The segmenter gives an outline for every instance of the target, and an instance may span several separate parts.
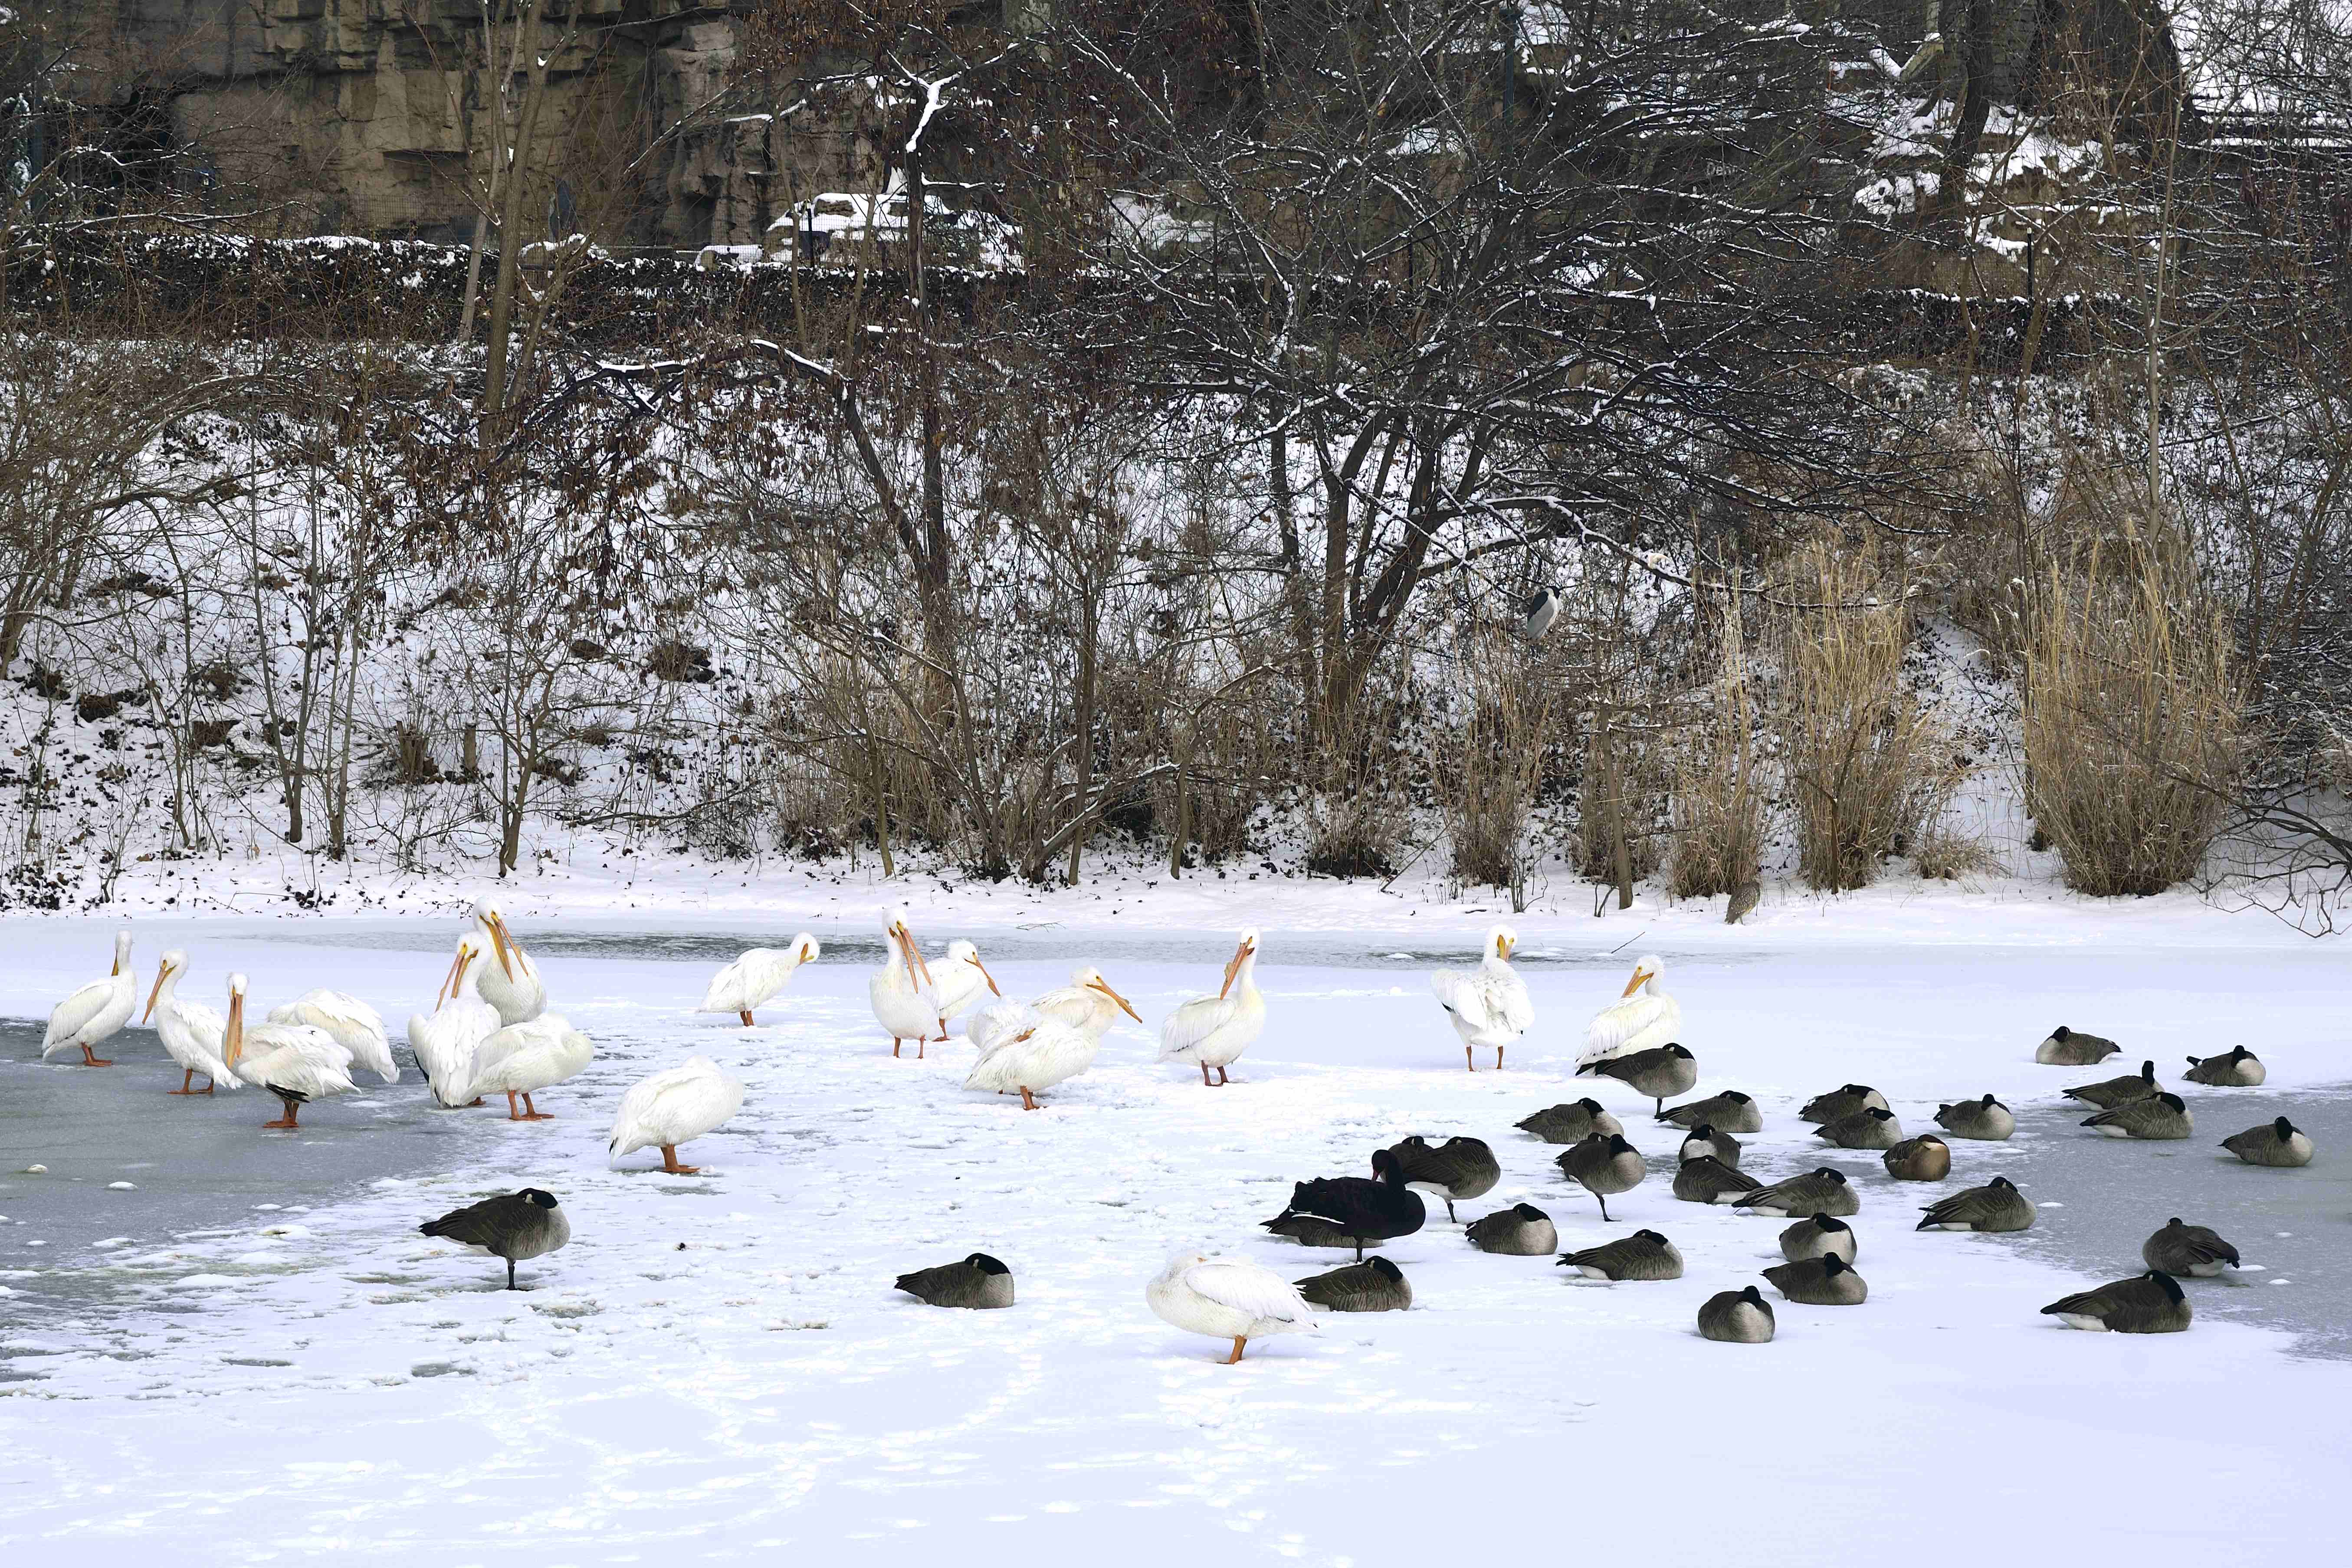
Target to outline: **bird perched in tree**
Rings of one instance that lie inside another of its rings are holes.
[[[1554,625],[1562,608],[1562,596],[1552,587],[1548,585],[1538,589],[1519,604],[1520,635],[1530,643],[1540,640]]]

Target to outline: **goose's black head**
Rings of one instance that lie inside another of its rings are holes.
[[[1609,1142],[1610,1151],[1613,1154],[1623,1154],[1636,1152],[1622,1133],[1611,1136]]]
[[[1873,1107],[1866,1109],[1865,1114],[1876,1121],[1885,1121],[1893,1120],[1893,1112],[1881,1108]]]
[[[1830,1233],[1843,1232],[1850,1228],[1843,1221],[1823,1213],[1816,1213],[1811,1218],[1812,1224],[1822,1231]]]
[[[1514,1205],[1514,1213],[1520,1220],[1529,1223],[1549,1221],[1549,1216],[1543,1210],[1523,1202]]]
[[[521,1190],[518,1195],[542,1208],[551,1210],[558,1207],[558,1201],[554,1194],[541,1189],[528,1187]]]
[[[1667,1238],[1654,1230],[1644,1229],[1633,1233],[1635,1238],[1643,1239],[1654,1245],[1664,1246],[1668,1244]]]
[[[1712,1141],[1716,1135],[1715,1130],[1710,1123],[1702,1123],[1692,1130],[1686,1141],[1698,1140]]]
[[[2183,1300],[2183,1293],[2177,1280],[2169,1274],[2161,1270],[2150,1270],[2146,1278],[2157,1283],[2171,1302],[2178,1303]]]
[[[2069,1039],[2072,1032],[2068,1026],[2062,1024],[2053,1030],[2052,1037],[2060,1041],[2063,1042]]]
[[[1842,1092],[1855,1097],[1865,1098],[1874,1091],[1870,1087],[1853,1083],[1850,1083],[1843,1086]]]
[[[2152,1059],[2144,1061],[2140,1075],[2143,1081],[2153,1082],[2155,1079],[2155,1063]]]
[[[1575,1102],[1591,1114],[1597,1115],[1604,1113],[1604,1109],[1596,1100],[1587,1097]]]
[[[2008,1191],[2015,1190],[2012,1183],[2003,1176],[1994,1175],[1988,1184],[1991,1188]]]
[[[2177,1228],[2182,1226],[2183,1222],[2178,1215],[2168,1219],[2167,1228]]]
[[[2233,1048],[2230,1055],[2231,1060],[2242,1060],[2252,1057],[2252,1053],[2242,1045]]]
[[[1828,1167],[1821,1167],[1814,1173],[1814,1176],[1830,1181],[1833,1184],[1842,1185],[1846,1184],[1846,1178],[1843,1173],[1833,1168]]]
[[[1735,1090],[1723,1091],[1719,1098],[1735,1104],[1748,1104],[1752,1098],[1745,1092]]]
[[[2277,1138],[2282,1142],[2287,1142],[2296,1131],[2287,1117],[2280,1116],[2273,1121],[2273,1128]]]
[[[1390,1150],[1383,1149],[1375,1152],[1371,1157],[1371,1164],[1376,1179],[1386,1180],[1393,1183],[1402,1183],[1403,1168],[1401,1159]]]
[[[1834,1253],[1823,1255],[1821,1259],[1825,1276],[1832,1278],[1849,1270],[1850,1267],[1842,1257]]]
[[[2157,1099],[2169,1109],[2177,1112],[2185,1110],[2185,1102],[2178,1096],[2168,1091],[2159,1094]]]
[[[1765,1305],[1758,1287],[1750,1285],[1741,1292],[1742,1299],[1752,1304],[1760,1306]]]
[[[1402,1277],[1398,1266],[1384,1257],[1374,1255],[1367,1260],[1369,1267],[1376,1273],[1391,1283],[1402,1282]]]
[[[1989,1093],[1983,1096],[1979,1103],[1984,1108],[1989,1109],[2002,1105],[1992,1094]]]
[[[1006,1275],[1010,1273],[1009,1268],[1000,1260],[987,1254],[975,1252],[965,1259],[967,1265],[991,1276]]]
[[[1670,1043],[1662,1048],[1671,1057],[1681,1059],[1693,1059],[1692,1055],[1688,1050],[1678,1043]]]
[[[1429,1147],[1423,1135],[1414,1134],[1403,1138],[1397,1147],[1403,1150],[1422,1151]]]

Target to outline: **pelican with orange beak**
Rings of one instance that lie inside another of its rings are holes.
[[[480,1104],[474,1085],[477,1054],[482,1043],[502,1027],[497,1010],[479,996],[479,968],[489,943],[470,930],[461,936],[451,966],[437,994],[433,1015],[411,1015],[407,1028],[410,1047],[438,1103],[450,1108]]]
[[[898,1057],[904,1039],[916,1039],[920,1058],[928,1040],[947,1038],[945,1015],[932,974],[912,936],[904,910],[894,910],[886,915],[885,936],[889,956],[886,966],[869,976],[869,997],[876,1018],[893,1038],[893,1057]]]
[[[933,990],[941,1021],[951,1022],[981,1003],[983,991],[1001,999],[1003,994],[971,941],[958,940],[950,942],[934,977]]]
[[[43,1040],[42,1060],[79,1049],[85,1066],[111,1065],[112,1058],[97,1058],[91,1047],[115,1034],[129,1021],[137,1007],[136,981],[131,959],[132,936],[127,926],[116,933],[113,963],[109,977],[82,985],[56,1005],[50,1016]]]
[[[184,1067],[184,1085],[173,1095],[213,1094],[216,1086],[238,1087],[238,1079],[222,1058],[225,1047],[226,1022],[220,1012],[176,994],[177,981],[187,972],[188,961],[184,952],[175,949],[163,954],[144,1016],[153,1018],[159,1037],[171,1059]],[[205,1090],[193,1090],[193,1077],[203,1072],[208,1079]]]
[[[299,1106],[355,1089],[349,1076],[352,1053],[324,1030],[312,1026],[267,1023],[247,1029],[244,1022],[246,978],[241,973],[228,976],[229,999],[223,1063],[247,1083],[268,1089],[282,1101],[284,1117],[263,1124],[267,1129],[299,1129]]]
[[[1589,1026],[1587,1047],[1578,1059],[1578,1068],[1675,1042],[1683,1017],[1679,1004],[1658,986],[1665,967],[1662,957],[1645,955],[1637,960],[1633,973],[1618,1002],[1596,1014]]]
[[[1464,1044],[1466,1066],[1475,1072],[1474,1047],[1490,1046],[1496,1050],[1496,1070],[1503,1068],[1505,1047],[1522,1037],[1533,1022],[1532,1003],[1523,980],[1507,963],[1517,945],[1516,931],[1499,923],[1486,932],[1485,955],[1478,969],[1472,971],[1439,970],[1432,975],[1432,987]]]
[[[487,899],[477,902],[472,912],[476,931],[487,945],[491,961],[482,964],[476,985],[481,999],[497,1010],[502,1026],[535,1019],[545,1008],[546,994],[535,964],[517,942],[497,906]]]
[[[1252,928],[1242,932],[1234,954],[1225,967],[1223,985],[1216,996],[1202,996],[1182,1003],[1163,1020],[1160,1060],[1182,1062],[1199,1067],[1205,1086],[1214,1087],[1229,1081],[1225,1069],[1244,1053],[1262,1031],[1265,1014],[1265,1000],[1254,983],[1254,970],[1260,933]],[[1214,1081],[1209,1077],[1212,1068],[1218,1073]]]

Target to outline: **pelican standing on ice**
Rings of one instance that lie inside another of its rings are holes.
[[[218,1085],[238,1088],[239,1079],[223,1060],[226,1026],[222,1014],[207,1005],[176,996],[176,984],[188,968],[186,955],[177,949],[163,953],[155,983],[147,1005],[146,1016],[153,1018],[159,1037],[171,1059],[184,1067],[184,1086],[173,1095],[212,1094]],[[204,1073],[208,1079],[206,1089],[195,1092],[191,1086],[195,1074]]]
[[[1486,953],[1477,971],[1440,970],[1432,974],[1432,988],[1464,1043],[1466,1067],[1475,1073],[1474,1047],[1491,1046],[1496,1052],[1496,1070],[1502,1069],[1505,1047],[1521,1037],[1532,1024],[1533,1011],[1528,990],[1508,962],[1517,942],[1514,929],[1499,924],[1490,928],[1486,936]]]
[[[983,990],[1002,999],[1003,994],[979,957],[975,945],[968,940],[951,942],[933,977],[933,991],[941,1024],[949,1023],[979,1004]]]
[[[1595,1016],[1588,1026],[1587,1047],[1578,1059],[1578,1068],[1671,1043],[1677,1038],[1682,1016],[1679,1004],[1659,987],[1665,964],[1656,954],[1640,957],[1620,1000]]]
[[[496,905],[486,899],[477,902],[472,912],[477,931],[496,960],[483,965],[477,986],[480,998],[497,1010],[502,1024],[517,1024],[538,1016],[544,1009],[547,995],[535,964],[516,941]]]
[[[622,1099],[608,1144],[609,1157],[614,1161],[639,1149],[656,1147],[662,1152],[666,1173],[697,1174],[700,1168],[678,1163],[676,1147],[722,1125],[741,1106],[744,1084],[727,1077],[708,1058],[696,1056],[678,1067],[656,1073],[634,1085]]]
[[[477,1047],[502,1026],[497,1010],[479,996],[478,965],[488,943],[471,930],[461,935],[450,969],[436,994],[436,1011],[431,1015],[411,1015],[407,1026],[409,1044],[436,1099],[446,1108],[480,1103],[472,1084]]]
[[[496,1030],[475,1048],[471,1085],[477,1096],[501,1091],[509,1100],[510,1121],[551,1120],[551,1114],[537,1111],[531,1097],[537,1091],[565,1080],[585,1069],[593,1057],[592,1041],[559,1015],[546,1015]],[[516,1111],[517,1096],[522,1100],[522,1113]]]
[[[268,1023],[305,1025],[322,1029],[350,1052],[355,1064],[377,1074],[384,1084],[397,1083],[400,1076],[381,1016],[372,1006],[344,993],[327,989],[314,989],[268,1013]]]
[[[1181,1004],[1162,1021],[1160,1061],[1179,1061],[1200,1067],[1204,1086],[1215,1087],[1228,1081],[1226,1068],[1244,1052],[1262,1031],[1265,1014],[1265,1000],[1254,983],[1254,969],[1260,933],[1254,928],[1243,931],[1234,955],[1226,964],[1223,986],[1214,997],[1202,996]],[[1213,1067],[1218,1073],[1213,1084],[1209,1075]]]
[[[247,1031],[243,1019],[247,981],[241,973],[228,977],[229,999],[223,1061],[247,1082],[271,1090],[285,1107],[282,1119],[262,1124],[268,1129],[299,1129],[299,1105],[354,1089],[349,1075],[351,1053],[322,1029],[304,1025],[265,1023]]]
[[[1187,1331],[1233,1342],[1226,1365],[1239,1363],[1248,1340],[1317,1329],[1310,1309],[1296,1285],[1270,1270],[1247,1260],[1179,1252],[1146,1288],[1146,1300],[1151,1310],[1164,1321]]]
[[[79,1048],[85,1066],[111,1065],[111,1058],[96,1058],[91,1047],[119,1031],[130,1019],[137,1005],[135,979],[131,962],[132,936],[127,926],[116,934],[113,964],[108,978],[85,984],[73,992],[52,1010],[43,1042],[42,1059]]]
[[[947,1039],[946,1024],[930,972],[912,936],[903,911],[894,911],[886,919],[885,938],[890,953],[887,964],[869,977],[869,996],[875,1017],[892,1037],[894,1058],[907,1037],[918,1040],[919,1060],[929,1039]]]
[[[744,1027],[755,1027],[754,1010],[778,994],[801,964],[817,960],[821,950],[814,936],[802,931],[785,948],[756,948],[748,950],[719,971],[710,983],[698,1012],[719,1014],[736,1013]]]

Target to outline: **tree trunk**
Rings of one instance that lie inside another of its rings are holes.
[[[1097,605],[1089,583],[1082,595],[1076,725],[1076,777],[1077,820],[1070,845],[1066,881],[1075,888],[1079,882],[1082,851],[1086,842],[1092,811],[1090,801],[1094,708],[1096,688],[1098,621]]]
[[[511,145],[502,143],[495,149],[505,181],[499,238],[499,268],[492,296],[479,438],[486,450],[497,445],[506,402],[506,374],[522,242],[522,201],[525,185],[524,163],[535,141],[536,123],[544,101],[549,57],[539,50],[539,31],[544,0],[531,0],[518,37],[531,63],[522,107]]]

